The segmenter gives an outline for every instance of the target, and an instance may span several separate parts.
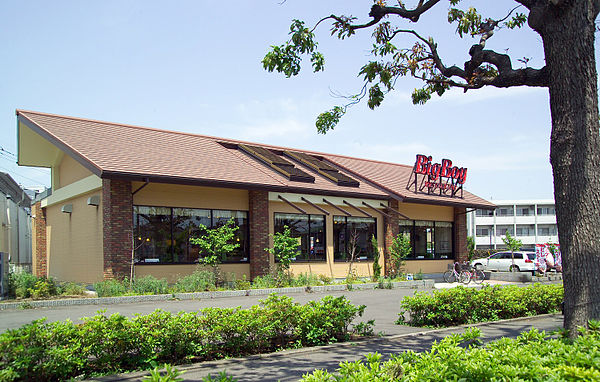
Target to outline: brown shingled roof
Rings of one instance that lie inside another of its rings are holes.
[[[406,183],[412,170],[411,166],[298,150],[294,151],[321,156],[337,166],[341,172],[359,181],[359,187],[340,186],[299,163],[293,163],[303,170],[315,176],[315,183],[291,181],[248,155],[236,149],[235,144],[245,142],[187,133],[169,131],[21,110],[16,110],[19,120],[62,150],[73,157],[98,176],[105,178],[120,178],[136,180],[149,179],[150,181],[264,189],[282,192],[297,192],[374,198],[379,199],[400,198],[406,201],[488,208],[494,208],[493,204],[467,192],[463,193],[463,198],[452,198],[414,193],[406,189]],[[287,148],[252,143],[253,145],[282,151]]]

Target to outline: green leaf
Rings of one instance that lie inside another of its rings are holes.
[[[327,133],[329,130],[333,130],[335,126],[339,123],[340,118],[345,114],[345,109],[339,106],[335,106],[334,108],[328,111],[322,113],[317,117],[316,124],[317,129],[318,133],[323,134]]]
[[[384,98],[384,94],[381,90],[378,84],[376,84],[369,89],[368,106],[372,110],[376,107],[380,106],[380,105]]]

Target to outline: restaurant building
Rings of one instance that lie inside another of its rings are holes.
[[[377,240],[381,263],[387,273],[390,269],[389,247],[398,234],[409,235],[413,250],[406,262],[406,272],[438,273],[446,270],[448,264],[466,257],[466,209],[494,209],[493,204],[464,190],[467,170],[445,159],[437,162],[429,156],[417,155],[414,165],[405,165],[178,132],[27,111],[18,110],[18,165],[52,168],[52,194],[33,205],[33,270],[36,275],[53,277],[59,280],[91,283],[107,278],[128,276],[133,268],[136,276],[151,275],[172,281],[197,269],[200,250],[189,240],[202,234],[198,226],[217,227],[233,219],[238,228],[235,239],[239,247],[223,260],[222,271],[251,278],[268,273],[275,260],[266,250],[272,243],[272,235],[288,226],[300,244],[299,251],[290,268],[294,274],[310,272],[340,279],[348,274],[350,254],[355,253],[354,267],[359,276],[371,276],[374,251],[369,241],[374,235]]]

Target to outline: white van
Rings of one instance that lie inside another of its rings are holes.
[[[479,269],[491,271],[502,271],[521,272],[519,271],[535,272],[535,266],[534,262],[535,258],[535,252],[524,252],[520,251],[518,252],[514,252],[514,262],[513,264],[511,252],[498,252],[486,258],[479,259],[471,261],[471,265]]]

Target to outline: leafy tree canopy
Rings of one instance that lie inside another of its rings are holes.
[[[413,90],[412,103],[422,104],[428,101],[434,93],[441,96],[452,87],[468,90],[481,88],[487,85],[496,87],[527,86],[548,86],[548,77],[546,68],[535,69],[527,67],[529,58],[518,59],[524,67],[516,70],[508,54],[486,49],[486,43],[498,30],[520,28],[528,21],[522,4],[510,9],[500,18],[486,17],[475,8],[460,0],[450,0],[446,20],[456,27],[456,36],[478,38],[478,43],[474,44],[469,51],[470,60],[461,67],[455,65],[447,66],[438,52],[438,46],[432,37],[426,37],[415,30],[399,26],[403,19],[416,23],[422,15],[436,5],[441,0],[423,0],[410,10],[401,0],[394,6],[390,6],[384,1],[376,1],[368,15],[373,19],[365,24],[358,23],[356,16],[332,15],[320,19],[313,28],[309,27],[302,20],[293,20],[290,27],[289,40],[283,44],[272,46],[262,61],[265,70],[280,72],[289,77],[299,75],[303,57],[309,58],[313,72],[324,71],[325,57],[318,49],[315,33],[316,28],[324,22],[331,21],[331,35],[341,40],[351,37],[360,29],[372,28],[373,45],[371,51],[371,58],[358,72],[364,83],[356,94],[346,97],[347,102],[319,115],[316,120],[316,126],[319,133],[325,133],[335,127],[348,108],[366,98],[367,106],[372,109],[381,105],[386,95],[394,89],[399,78],[412,77],[423,81],[423,86]],[[411,35],[415,42],[409,46],[399,46],[396,42],[398,35]]]

